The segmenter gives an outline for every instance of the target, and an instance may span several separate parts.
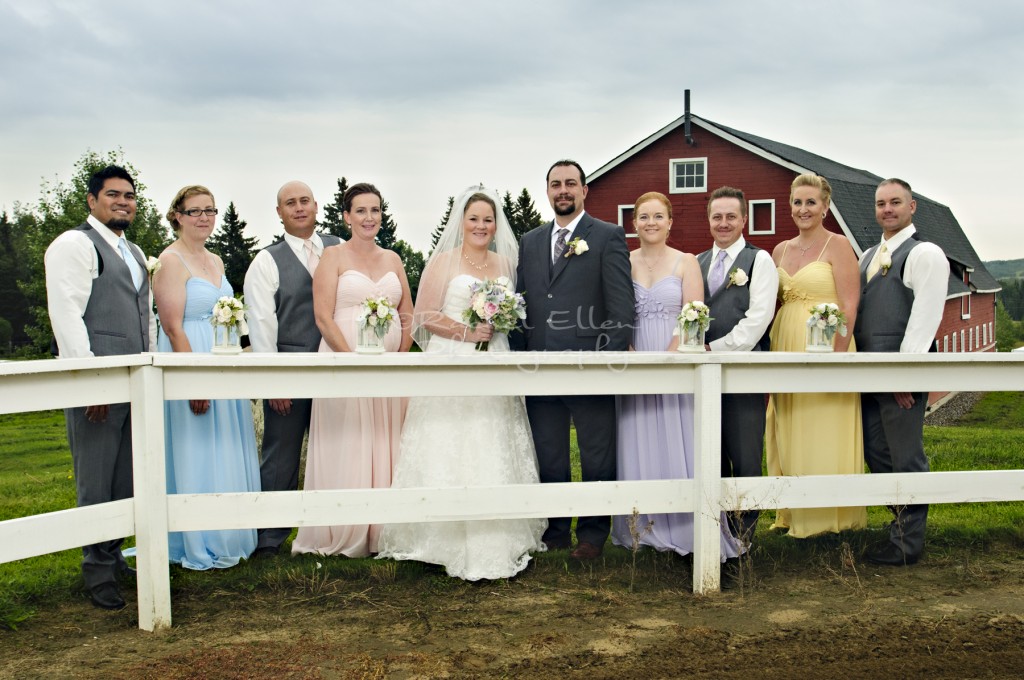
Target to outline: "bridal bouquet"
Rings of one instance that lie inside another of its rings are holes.
[[[807,321],[808,328],[816,328],[822,333],[826,341],[830,344],[837,330],[842,337],[847,336],[847,323],[845,315],[835,303],[821,303],[810,308],[810,315]]]
[[[229,296],[221,296],[212,308],[211,323],[215,328],[219,326],[236,330],[239,336],[249,334],[245,318],[245,307],[241,299]]]
[[[378,338],[383,338],[388,332],[392,323],[397,318],[397,311],[386,297],[367,298],[362,304],[361,312],[358,317],[358,324],[361,329],[371,329]]]
[[[470,295],[470,307],[463,312],[463,319],[472,330],[480,323],[489,323],[497,332],[510,333],[516,326],[518,321],[526,318],[525,303],[522,294],[516,293],[507,277],[499,277],[493,280],[488,279],[472,284]],[[487,343],[478,343],[477,349],[484,351],[487,347]]]

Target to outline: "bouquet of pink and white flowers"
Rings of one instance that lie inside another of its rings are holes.
[[[507,277],[499,277],[493,280],[488,279],[472,284],[470,296],[470,307],[463,312],[463,319],[472,330],[480,323],[489,323],[497,332],[509,333],[517,326],[518,321],[526,318],[525,303],[522,294],[516,293]],[[486,349],[488,343],[478,343],[477,349]]]
[[[215,327],[220,326],[236,329],[239,336],[248,334],[248,329],[245,318],[245,308],[241,299],[228,296],[221,296],[212,308],[211,324]]]
[[[363,329],[372,328],[375,335],[379,338],[385,337],[397,315],[397,311],[386,297],[369,298],[362,303],[362,307],[358,319],[359,327]]]

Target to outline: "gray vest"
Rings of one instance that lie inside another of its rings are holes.
[[[149,326],[150,318],[149,289],[149,278],[145,276],[140,289],[136,291],[130,270],[118,251],[111,247],[95,229],[86,223],[77,228],[92,240],[98,256],[99,274],[93,281],[90,296],[83,317],[92,351],[95,356],[107,356],[142,353],[149,350]],[[146,268],[141,252],[135,244],[129,243],[129,248],[144,273]]]
[[[312,294],[312,278],[307,269],[284,240],[264,248],[273,258],[277,266],[279,274],[279,285],[274,297],[278,327],[277,348],[279,352],[317,352],[321,339],[321,334],[315,322]],[[325,248],[342,243],[338,237],[320,233]]]
[[[914,291],[903,284],[903,272],[908,255],[920,242],[915,234],[891,253],[891,266],[884,276],[881,269],[867,282],[866,271],[880,245],[877,245],[868,251],[861,264],[860,273],[861,294],[854,333],[854,338],[859,352],[899,352],[906,330],[914,300]]]
[[[760,248],[747,243],[737,256],[730,269],[741,269],[748,275],[748,283],[743,286],[728,286],[728,278],[714,295],[709,294],[708,277],[712,261],[713,248],[703,252],[697,257],[703,276],[705,303],[710,307],[713,318],[705,335],[705,341],[709,343],[726,335],[745,317],[750,301],[750,282],[753,276],[753,267],[756,255]],[[769,335],[768,331],[754,347],[752,351],[768,351],[770,343]]]

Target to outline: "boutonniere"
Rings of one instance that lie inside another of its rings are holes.
[[[885,248],[879,253],[879,267],[883,276],[886,276],[892,264],[891,255]]]
[[[162,264],[158,258],[153,256],[149,256],[146,261],[146,269],[151,280],[157,271],[159,271],[162,266]]]
[[[589,246],[585,240],[579,237],[576,237],[567,243],[566,251],[564,257],[568,258],[572,255],[581,255],[589,250]]]
[[[739,287],[743,287],[749,282],[749,278],[746,273],[746,272],[738,268],[733,268],[728,275],[728,281],[726,288],[734,285]]]

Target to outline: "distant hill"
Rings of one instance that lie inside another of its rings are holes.
[[[983,262],[984,266],[991,274],[995,279],[1005,279],[1024,278],[1024,259],[1016,259],[1014,260],[1000,260]]]

